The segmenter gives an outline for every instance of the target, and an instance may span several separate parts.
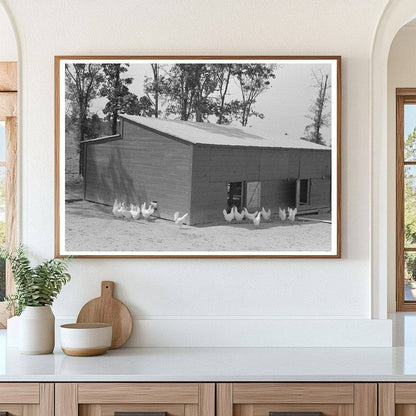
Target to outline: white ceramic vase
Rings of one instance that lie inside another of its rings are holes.
[[[48,354],[53,352],[54,348],[55,336],[54,332],[55,326],[55,318],[50,306],[26,306],[21,315],[19,321],[19,351],[23,354]]]

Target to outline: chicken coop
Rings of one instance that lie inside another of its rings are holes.
[[[223,209],[247,207],[251,211],[264,207],[276,213],[279,207],[297,207],[299,214],[331,210],[331,148],[304,140],[270,134],[259,133],[249,128],[135,116],[121,116],[120,135],[86,141],[84,155],[85,159],[84,198],[89,201],[112,206],[115,199],[135,204],[156,201],[158,209],[154,214],[171,221],[175,212],[188,213],[189,225],[216,223],[223,220]]]

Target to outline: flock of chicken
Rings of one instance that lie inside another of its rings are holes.
[[[260,211],[255,211],[254,213],[250,213],[244,206],[240,213],[234,205],[229,213],[224,208],[223,213],[225,221],[229,224],[234,220],[239,223],[245,219],[251,220],[257,228],[260,224],[262,218],[266,221],[270,221],[271,215],[271,210],[269,209],[266,211],[263,206]],[[291,209],[293,208],[288,207],[287,211],[279,207],[279,216],[281,221],[285,221],[287,219],[293,223],[295,219],[297,212],[297,208]]]
[[[115,217],[130,220],[139,220],[141,216],[147,221],[153,215],[155,210],[157,210],[157,202],[153,201],[146,206],[146,202],[140,205],[128,204],[124,202],[121,202],[116,199],[114,202],[112,212]],[[245,219],[252,221],[255,226],[259,227],[262,218],[266,221],[270,221],[271,217],[271,209],[266,210],[262,207],[261,211],[257,211],[251,213],[244,207],[239,213],[237,207],[233,206],[230,212],[223,210],[224,219],[230,225],[234,219],[238,223],[242,222]],[[279,206],[279,216],[281,221],[285,221],[287,219],[293,223],[297,212],[297,208],[292,209],[292,208],[282,209]],[[185,223],[188,213],[181,216],[179,212],[175,212],[173,218],[174,224],[181,226]]]
[[[286,218],[293,223],[295,219],[295,217],[297,213],[297,208],[291,209],[289,206],[287,209],[287,213],[286,215],[286,210],[279,207],[279,216],[282,221],[285,221],[286,219]]]
[[[154,213],[157,208],[157,202],[153,201],[149,203],[146,208],[146,201],[141,205],[128,204],[124,202],[121,202],[116,199],[114,202],[112,212],[115,217],[130,220],[139,220],[141,215],[147,221]],[[177,225],[182,226],[184,222],[188,215],[188,213],[184,214],[183,216],[179,216],[179,212],[174,212],[173,220]]]

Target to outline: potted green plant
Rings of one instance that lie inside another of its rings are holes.
[[[27,354],[44,354],[51,353],[54,348],[54,340],[55,318],[51,309],[51,305],[63,287],[71,279],[68,270],[68,258],[47,260],[36,266],[32,266],[23,246],[19,246],[16,250],[11,251],[1,250],[0,256],[10,261],[16,288],[16,293],[5,297],[8,307],[15,315],[19,316],[19,352]]]

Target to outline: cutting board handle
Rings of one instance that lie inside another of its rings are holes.
[[[101,284],[101,297],[113,297],[114,286],[115,286],[114,282],[110,281],[102,281]]]

